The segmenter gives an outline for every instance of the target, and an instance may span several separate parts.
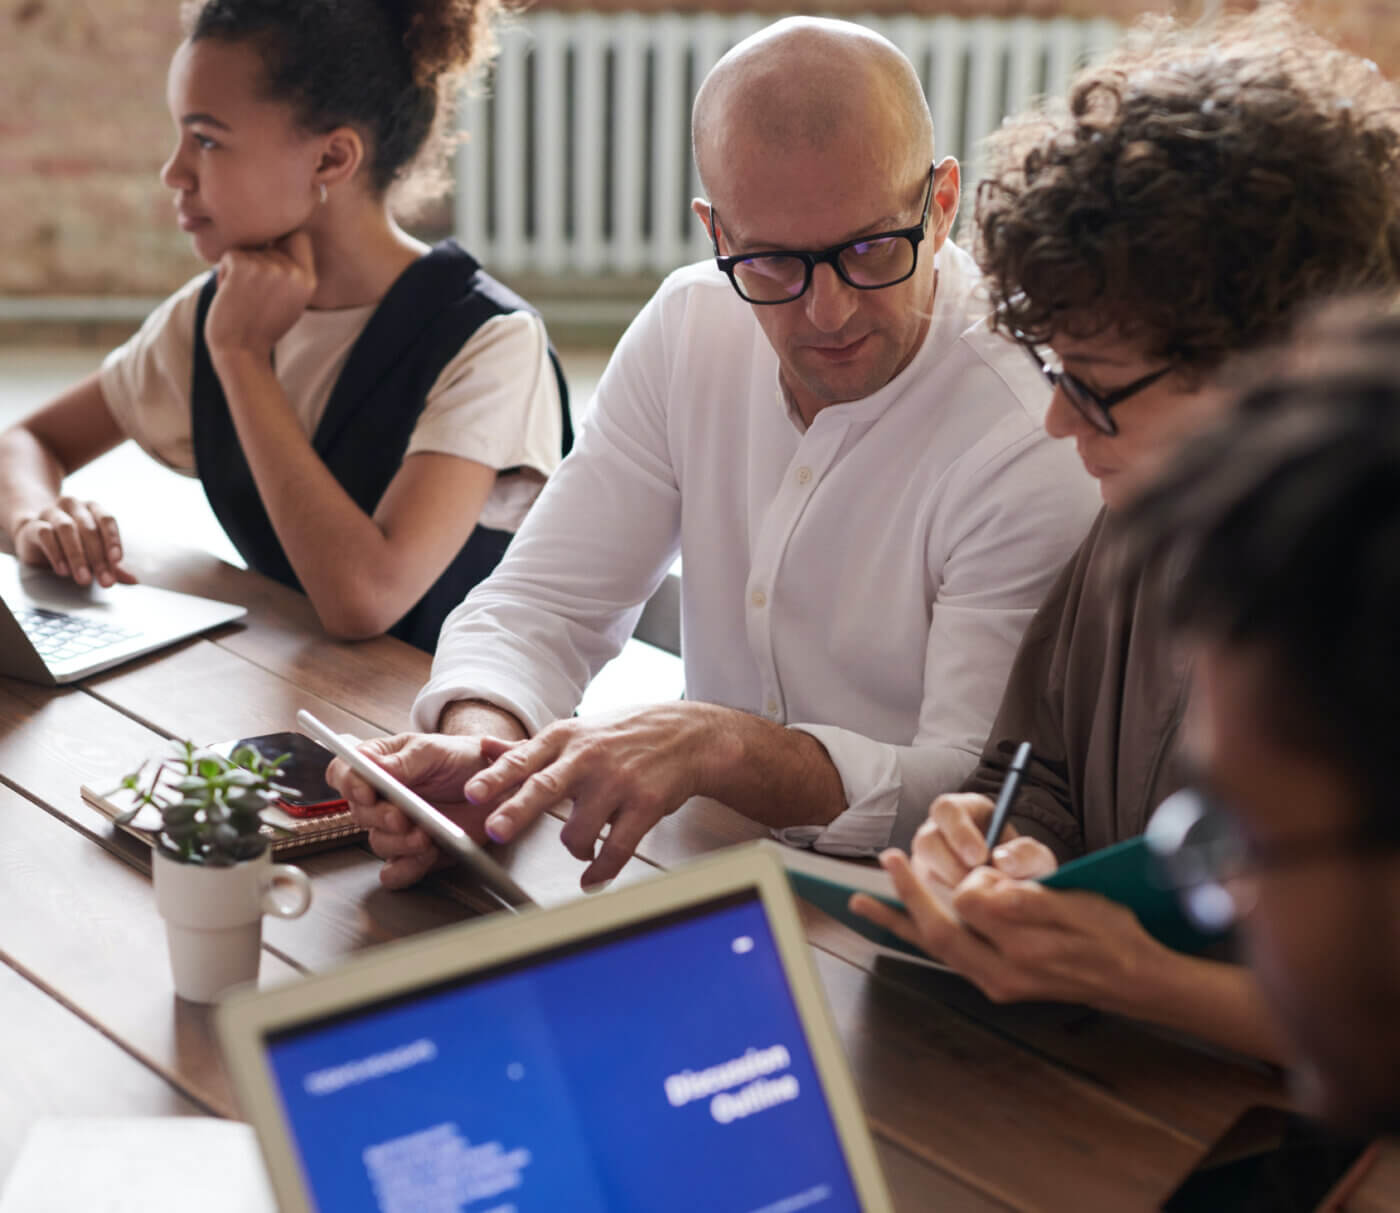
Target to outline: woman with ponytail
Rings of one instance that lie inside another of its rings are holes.
[[[62,495],[62,477],[129,437],[167,466],[200,477],[215,513],[249,566],[306,592],[328,633],[349,639],[389,632],[431,651],[443,617],[492,568],[570,440],[565,386],[539,317],[450,240],[430,249],[397,226],[389,204],[442,181],[458,87],[492,55],[493,0],[206,0],[186,8],[187,36],[172,58],[167,87],[176,145],[161,174],[197,253],[214,267],[166,300],[98,372],[0,436],[0,518],[23,562],[50,567],[82,584],[128,581],[117,523],[102,506]]]

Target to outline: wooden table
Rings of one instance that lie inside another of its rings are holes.
[[[0,1177],[6,1175],[28,1127],[38,1115],[237,1116],[204,1008],[183,1003],[172,994],[163,931],[149,890],[149,855],[81,801],[79,783],[122,773],[173,735],[207,741],[291,728],[297,708],[307,707],[334,726],[366,735],[401,730],[429,664],[425,655],[390,639],[343,646],[321,636],[306,600],[282,587],[201,554],[184,552],[135,561],[144,580],[247,604],[247,622],[58,691],[0,678],[0,1024]],[[1122,1210],[1152,1209],[1215,1136],[1250,1102],[1285,1102],[1282,1084],[1267,1071],[1214,1056],[1109,1016],[1060,1006],[994,1007],[958,979],[875,958],[862,940],[814,911],[807,916],[817,963],[900,1210]],[[352,846],[300,859],[316,889],[312,909],[302,920],[266,919],[263,983],[327,968],[364,947],[462,920],[478,905],[470,889],[445,877],[400,894],[380,889],[375,857]],[[623,880],[762,833],[722,806],[693,802],[648,836]],[[545,904],[574,896],[581,867],[558,842],[560,823],[551,816],[501,854],[515,877]],[[1400,1211],[1400,1151],[1390,1144],[1351,1208]]]

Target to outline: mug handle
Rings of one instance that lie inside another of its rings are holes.
[[[263,912],[282,918],[297,918],[305,913],[311,902],[311,886],[309,878],[303,870],[291,864],[271,864],[268,869],[263,888],[261,903]]]

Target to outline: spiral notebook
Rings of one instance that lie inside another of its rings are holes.
[[[268,840],[273,858],[282,859],[359,841],[365,836],[366,830],[355,823],[349,810],[306,816],[295,816],[283,808],[273,805],[263,810],[261,831]],[[102,781],[81,785],[81,795],[86,802],[113,821],[133,807],[137,793],[120,785],[128,771],[121,771]],[[120,824],[118,828],[151,845],[160,829],[160,815],[154,807],[147,805],[129,822]],[[161,772],[159,788],[179,777],[176,768],[168,766]],[[237,742],[224,742],[206,748],[226,755]],[[149,762],[158,763],[164,755],[154,755]]]

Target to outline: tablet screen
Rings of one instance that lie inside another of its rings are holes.
[[[307,1187],[319,1209],[392,1213],[443,1211],[741,1210],[747,1213],[859,1210],[859,1202],[763,905],[754,891],[726,897],[521,959],[277,1034],[267,1041],[269,1058]]]

